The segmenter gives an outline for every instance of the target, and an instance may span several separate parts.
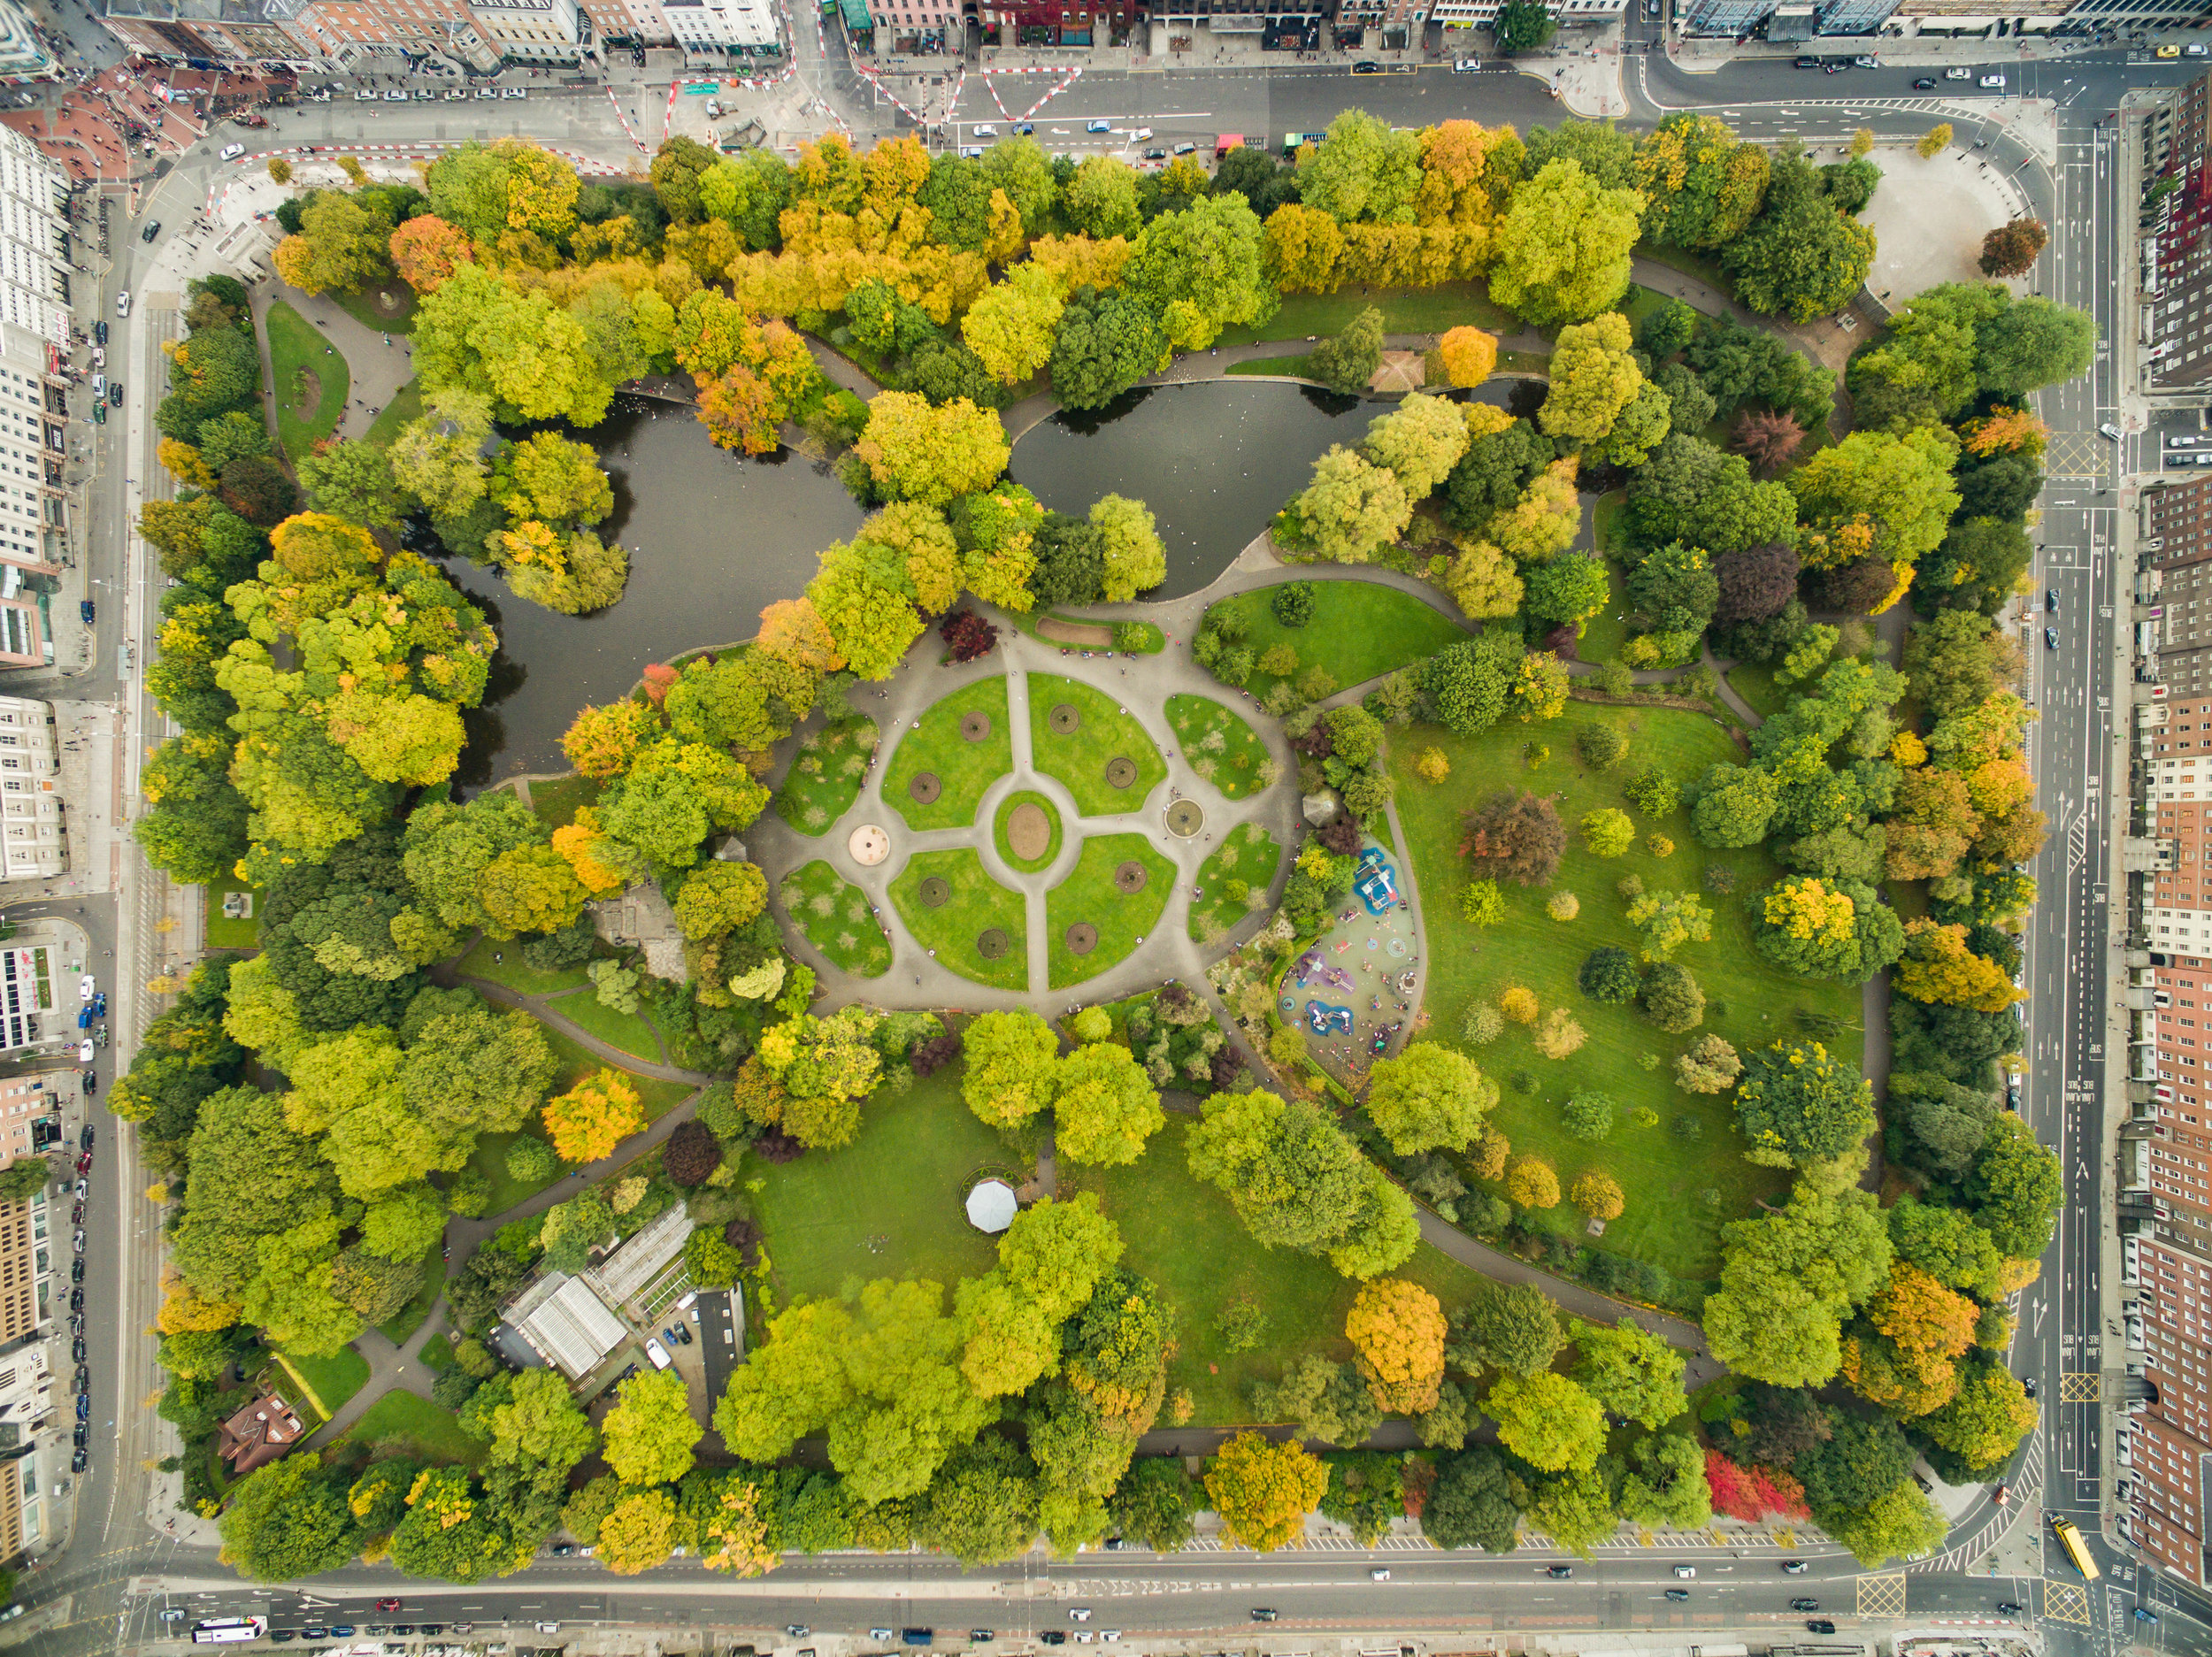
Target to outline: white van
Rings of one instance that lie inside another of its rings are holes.
[[[645,1344],[646,1355],[657,1369],[665,1369],[670,1368],[672,1362],[669,1354],[657,1338],[649,1338]]]

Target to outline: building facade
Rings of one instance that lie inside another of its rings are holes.
[[[58,79],[62,69],[44,43],[26,11],[14,0],[0,0],[0,83],[19,84]]]
[[[574,0],[467,0],[478,31],[505,61],[548,66],[571,65],[578,63],[585,50],[595,49],[591,20]]]
[[[0,696],[0,882],[51,878],[66,871],[68,865],[63,805],[60,793],[58,738],[52,704],[28,699]]]
[[[1489,28],[1493,24],[1503,0],[1435,0],[1430,10],[1431,19],[1448,28]],[[1598,27],[1617,20],[1622,15],[1627,0],[1555,0],[1549,7],[1555,21],[1563,27]],[[1763,9],[1770,12],[1773,8],[1770,0]]]
[[[2140,1557],[2200,1588],[2206,1581],[2205,1483],[2212,1450],[2212,1254],[2161,1234],[2162,1229],[2123,1237],[2122,1293],[2131,1386],[2127,1415],[2117,1435],[2121,1532]],[[2184,1200],[2203,1210],[2208,1200],[2200,1189]]]
[[[74,1071],[55,1070],[0,1078],[0,1169],[33,1155],[42,1155],[60,1140],[62,1099],[75,1093]]]
[[[10,1352],[39,1333],[46,1320],[49,1261],[50,1208],[44,1193],[27,1200],[0,1202],[0,1352]]]
[[[270,0],[106,0],[100,12],[105,27],[135,53],[160,61],[206,68],[245,68],[266,64],[303,69],[314,66],[315,55],[285,27],[286,12]]]
[[[766,0],[660,0],[659,15],[670,38],[689,56],[698,58],[774,56],[782,50],[776,16]],[[910,22],[917,8],[913,0],[879,0],[874,10],[879,27],[893,27],[903,16]],[[923,0],[919,9],[936,17],[938,28],[946,27],[947,9],[943,0]]]

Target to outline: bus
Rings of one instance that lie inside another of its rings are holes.
[[[242,1617],[234,1616],[203,1620],[194,1626],[190,1638],[195,1644],[205,1644],[248,1642],[265,1638],[268,1631],[268,1620],[261,1616]]]
[[[2101,1574],[2097,1566],[2085,1549],[2079,1531],[2071,1522],[2062,1517],[2055,1515],[2050,1522],[2051,1528],[2071,1562],[2086,1581],[2095,1581]]]

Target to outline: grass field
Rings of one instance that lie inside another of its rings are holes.
[[[1153,850],[1143,833],[1091,836],[1084,841],[1077,863],[1067,878],[1047,894],[1049,984],[1055,990],[1094,976],[1128,955],[1154,928],[1178,879],[1175,866]],[[1125,895],[1115,887],[1113,878],[1118,866],[1131,860],[1142,864],[1149,876],[1142,890]],[[1079,956],[1068,948],[1064,935],[1070,925],[1086,922],[1096,929],[1097,941],[1091,952]]]
[[[641,1013],[618,1011],[600,1002],[595,988],[565,995],[550,1003],[548,1009],[633,1057],[656,1063],[666,1062],[651,1024]]]
[[[260,890],[234,878],[204,887],[205,935],[208,946],[214,948],[250,949],[257,948],[260,904],[262,898]],[[221,913],[224,894],[235,891],[252,894],[255,911],[251,918],[228,919]]]
[[[918,853],[890,887],[890,897],[912,936],[933,953],[940,963],[972,980],[995,987],[1025,991],[1028,986],[1025,896],[1001,886],[985,871],[979,855],[971,848]],[[933,909],[920,904],[918,889],[924,879],[933,875],[945,878],[952,893],[946,904]],[[1007,951],[995,960],[986,961],[977,953],[976,940],[991,927],[1006,933]]]
[[[595,803],[603,785],[578,774],[531,784],[530,795],[534,812],[549,830],[571,825],[580,809]]]
[[[1583,1170],[1602,1166],[1622,1184],[1628,1207],[1595,1246],[1652,1262],[1681,1277],[1708,1278],[1718,1270],[1717,1229],[1786,1188],[1786,1176],[1744,1162],[1727,1096],[1691,1095],[1672,1085],[1671,1061],[1700,1033],[1714,1030],[1741,1049],[1799,1032],[1793,1014],[1802,1009],[1841,1019],[1848,1032],[1832,1046],[1855,1065],[1862,1054],[1859,986],[1784,977],[1752,949],[1744,900],[1779,873],[1762,850],[1710,852],[1694,841],[1686,809],[1655,824],[1626,806],[1619,783],[1641,764],[1656,762],[1684,780],[1736,750],[1710,718],[1680,710],[1579,704],[1547,735],[1553,757],[1532,771],[1520,759],[1527,732],[1517,725],[1470,739],[1421,726],[1394,747],[1407,756],[1434,744],[1453,763],[1448,782],[1432,786],[1402,769],[1397,796],[1422,896],[1430,958],[1425,1006],[1434,1039],[1457,1044],[1468,1004],[1517,983],[1534,991],[1545,1009],[1564,1004],[1588,1032],[1588,1042],[1567,1062],[1546,1060],[1517,1025],[1489,1047],[1467,1050],[1502,1086],[1495,1122],[1515,1147],[1551,1159],[1563,1191]],[[1574,986],[1580,963],[1598,945],[1639,947],[1616,883],[1634,873],[1647,888],[1703,892],[1714,918],[1711,941],[1687,946],[1675,957],[1695,975],[1709,1000],[1703,1029],[1681,1037],[1665,1034],[1632,1007],[1601,1006]],[[1457,918],[1468,878],[1458,853],[1461,812],[1485,793],[1507,786],[1554,795],[1570,841],[1551,892],[1573,891],[1582,901],[1578,918],[1561,924],[1544,915],[1545,889],[1506,886],[1506,920],[1496,928],[1475,929]],[[1586,811],[1606,805],[1630,809],[1640,834],[1663,831],[1677,848],[1662,860],[1640,840],[1628,855],[1604,861],[1587,854],[1572,827]],[[1609,1140],[1593,1146],[1570,1137],[1555,1118],[1570,1093],[1583,1087],[1607,1092],[1621,1107]],[[1575,752],[1574,734],[1590,721],[1617,725],[1630,738],[1630,759],[1614,774],[1591,775]],[[1718,866],[1735,871],[1733,894],[1707,893],[1705,872]],[[1580,1238],[1582,1218],[1563,1204],[1548,1220]],[[1640,1107],[1656,1114],[1656,1123],[1639,1125],[1632,1114]],[[1512,1085],[1517,1072],[1534,1078],[1533,1093]],[[1694,1139],[1677,1133],[1676,1118],[1695,1124]]]
[[[381,1332],[396,1345],[402,1345],[420,1327],[441,1294],[446,1273],[445,1262],[440,1254],[434,1252],[426,1262],[426,1275],[422,1286],[405,1306],[391,1318],[378,1326]]]
[[[467,1166],[485,1177],[491,1191],[484,1216],[494,1221],[563,1177],[564,1171],[556,1158],[552,1175],[541,1182],[526,1182],[514,1178],[507,1170],[505,1159],[509,1148],[519,1139],[531,1136],[547,1144],[539,1118],[534,1116],[527,1128],[512,1132],[481,1134],[479,1138]]]
[[[408,1441],[417,1457],[440,1466],[463,1462],[473,1468],[480,1463],[490,1446],[461,1430],[456,1413],[408,1392],[392,1391],[379,1399],[337,1443],[341,1446],[368,1448],[392,1438]]]
[[[1488,297],[1486,284],[1474,280],[1415,288],[1385,288],[1322,295],[1286,295],[1273,315],[1263,323],[1225,329],[1218,341],[1222,347],[1340,334],[1363,310],[1372,307],[1380,311],[1386,334],[1439,334],[1455,326],[1470,325],[1497,332],[1517,332],[1521,325]]]
[[[273,1354],[279,1363],[310,1396],[308,1401],[325,1420],[336,1414],[368,1381],[371,1372],[367,1361],[349,1346],[328,1357],[311,1357],[280,1352]]]
[[[498,942],[480,937],[454,969],[460,974],[498,984],[520,994],[536,996],[572,989],[590,982],[582,966],[549,973],[530,966],[523,956],[520,939]]]
[[[843,879],[828,863],[817,859],[786,877],[779,894],[793,923],[822,954],[842,970],[862,977],[877,977],[887,970],[891,958],[890,942],[879,918],[871,913],[865,893]]]
[[[1326,668],[1342,689],[1415,663],[1469,635],[1465,628],[1418,597],[1391,587],[1363,581],[1325,580],[1313,582],[1315,605],[1310,623],[1297,629],[1286,628],[1275,618],[1267,588],[1225,598],[1208,613],[1231,608],[1247,621],[1246,644],[1258,658],[1278,644],[1289,644],[1298,654],[1302,669],[1317,664]],[[1246,686],[1257,699],[1278,680],[1256,671]]]
[[[427,1337],[419,1349],[420,1361],[434,1372],[442,1373],[455,1363],[453,1343],[446,1333],[441,1331]]]
[[[350,316],[370,329],[397,335],[411,334],[419,296],[407,283],[396,280],[388,284],[379,284],[374,289],[348,294],[334,292],[329,295]],[[396,303],[389,308],[378,303],[380,295],[388,295]]]
[[[1167,777],[1166,764],[1151,736],[1110,696],[1090,687],[1057,675],[1031,673],[1027,682],[1033,756],[1034,768],[1064,782],[1074,797],[1079,812],[1086,817],[1114,816],[1141,810],[1152,790]],[[1129,787],[1117,789],[1106,779],[1107,766],[1118,756],[1133,761],[1138,773]],[[1052,731],[1051,710],[1063,702],[1075,707],[1081,717],[1076,729],[1064,736]]]
[[[1577,653],[1582,661],[1600,664],[1617,658],[1627,633],[1624,613],[1627,607],[1624,574],[1618,562],[1609,557],[1606,561],[1611,592],[1607,606],[1586,623],[1577,645]]]
[[[884,799],[912,830],[965,827],[974,823],[983,792],[1012,766],[1005,679],[999,677],[979,681],[949,694],[926,711],[919,721],[897,733],[882,790]],[[909,791],[910,780],[924,771],[935,774],[942,787],[938,798],[926,806],[915,801]],[[981,710],[992,719],[988,735],[971,743],[960,734],[961,717],[971,710]]]
[[[877,745],[878,729],[873,719],[863,719],[810,733],[801,740],[797,755],[774,803],[779,815],[801,833],[821,835],[852,806],[864,779],[869,757]],[[804,768],[818,766],[818,775]]]
[[[419,417],[423,410],[423,399],[418,380],[410,380],[396,393],[391,403],[384,406],[374,418],[365,436],[366,441],[379,448],[388,448],[403,426]]]
[[[1010,866],[1025,873],[1033,873],[1048,868],[1060,853],[1064,832],[1058,811],[1048,796],[1032,790],[1021,790],[1009,795],[996,810],[994,820],[995,845],[999,855]],[[1025,859],[1017,855],[1009,840],[1007,832],[1008,821],[1017,808],[1025,803],[1034,803],[1042,809],[1050,825],[1048,843],[1042,853],[1035,858]]]
[[[1286,1364],[1314,1350],[1344,1360],[1353,1355],[1341,1331],[1360,1285],[1338,1274],[1325,1259],[1263,1247],[1252,1239],[1219,1190],[1190,1176],[1184,1143],[1190,1118],[1172,1115],[1138,1162],[1112,1170],[1061,1164],[1060,1196],[1094,1191],[1125,1237],[1124,1267],[1154,1279],[1179,1314],[1179,1353],[1169,1378],[1169,1387],[1187,1386],[1194,1395],[1195,1425],[1231,1424],[1253,1420],[1247,1388],[1252,1380],[1274,1377]],[[1481,1278],[1431,1247],[1425,1246],[1393,1275],[1419,1282],[1437,1294],[1448,1313],[1467,1299]],[[1256,1350],[1227,1353],[1213,1324],[1227,1304],[1247,1295],[1268,1315],[1268,1328]]]
[[[1232,801],[1245,798],[1266,786],[1262,780],[1262,763],[1270,757],[1265,744],[1245,720],[1220,702],[1206,697],[1186,694],[1171,697],[1165,710],[1180,748],[1198,774]]]
[[[1240,361],[1230,364],[1225,372],[1232,376],[1257,377],[1286,377],[1318,381],[1311,365],[1312,359],[1309,354],[1294,354]]]
[[[749,1160],[742,1177],[765,1179],[756,1199],[779,1295],[785,1305],[800,1294],[834,1295],[849,1278],[928,1278],[946,1285],[949,1309],[952,1285],[964,1276],[980,1276],[996,1263],[995,1240],[968,1225],[962,1205],[972,1177],[986,1169],[1022,1180],[1028,1172],[1017,1167],[999,1135],[976,1117],[960,1096],[956,1063],[918,1082],[903,1097],[873,1099],[863,1107],[861,1131],[853,1144],[837,1151],[812,1151],[791,1162],[773,1167]]]
[[[1775,685],[1773,671],[1770,665],[1739,662],[1725,671],[1726,681],[1762,718],[1770,717],[1783,711],[1792,693],[1788,687],[1778,687]]]
[[[1242,879],[1255,894],[1265,894],[1280,862],[1280,848],[1264,826],[1253,822],[1234,832],[1202,865],[1195,883],[1204,895],[1193,902],[1188,923],[1189,936],[1203,943],[1225,933],[1251,909],[1244,901],[1230,897],[1224,888],[1230,878]]]
[[[280,442],[288,456],[296,463],[314,443],[334,432],[347,405],[350,381],[345,359],[318,330],[285,301],[273,303],[266,316]],[[318,387],[319,391],[311,404],[303,394]],[[305,376],[312,376],[314,387],[309,385]]]

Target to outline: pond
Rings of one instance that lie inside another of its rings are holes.
[[[467,788],[517,775],[567,770],[557,741],[580,708],[624,695],[649,662],[753,636],[764,605],[797,595],[815,573],[819,551],[855,533],[864,515],[833,474],[788,450],[754,459],[716,449],[689,408],[625,398],[600,426],[575,435],[595,445],[612,481],[616,510],[600,533],[629,551],[630,574],[624,599],[588,617],[565,617],[515,597],[499,572],[454,556],[442,560],[449,575],[487,614],[502,639],[485,706],[468,716],[470,739],[456,782]]]
[[[1356,445],[1372,422],[1395,407],[1279,381],[1225,379],[1133,391],[1100,411],[1058,413],[1022,436],[1014,446],[1010,474],[1050,509],[1080,517],[1100,495],[1115,492],[1142,499],[1153,510],[1166,549],[1168,578],[1148,598],[1174,598],[1200,591],[1214,580],[1304,484],[1314,462],[1333,444]],[[1509,406],[1517,381],[1492,380],[1470,395]]]

